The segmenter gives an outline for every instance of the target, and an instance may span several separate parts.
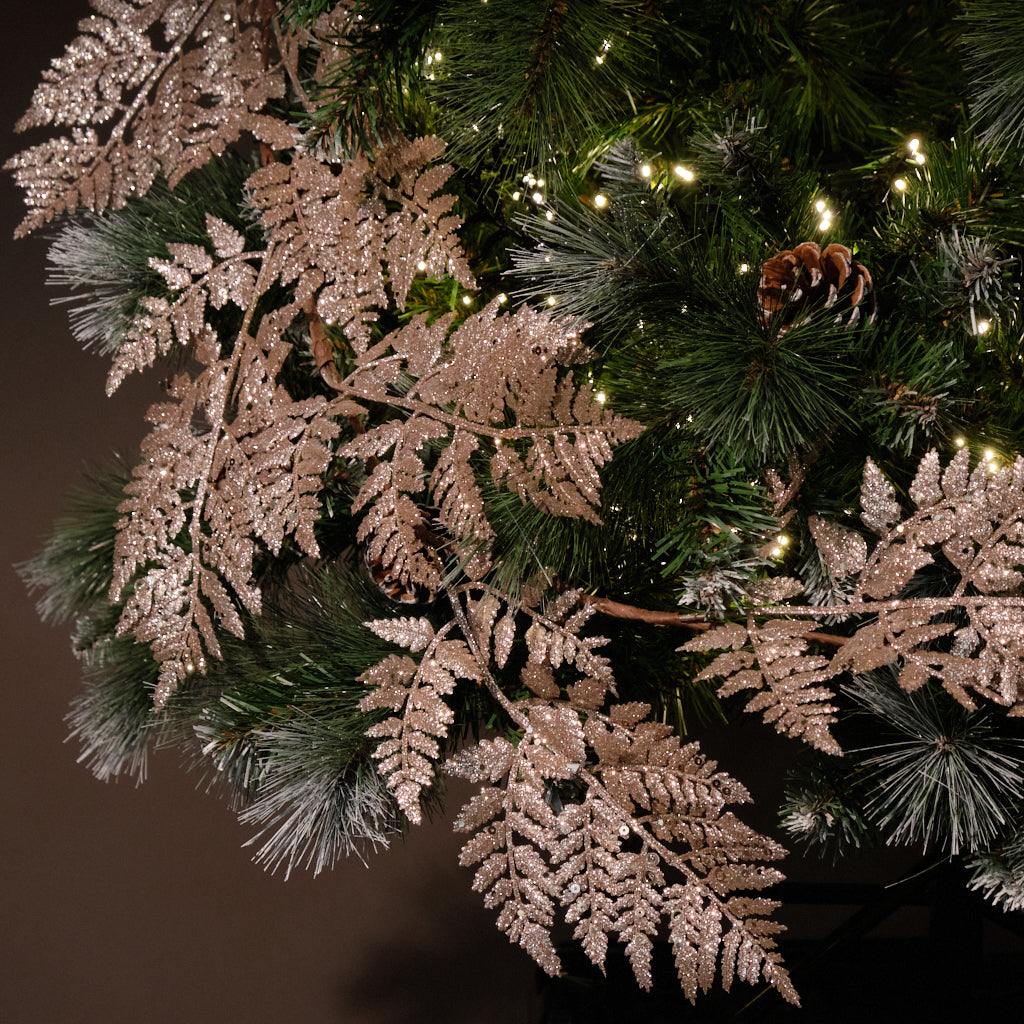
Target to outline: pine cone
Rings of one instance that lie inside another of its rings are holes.
[[[764,262],[757,294],[762,316],[765,321],[780,322],[777,333],[781,334],[803,317],[819,309],[838,308],[835,321],[849,326],[857,322],[863,309],[870,323],[874,322],[876,309],[871,276],[866,267],[855,260],[847,247],[837,243],[830,244],[823,251],[814,241],[807,241],[773,256]]]

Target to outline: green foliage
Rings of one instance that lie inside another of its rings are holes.
[[[260,826],[248,845],[259,845],[255,859],[272,871],[283,867],[286,877],[296,865],[312,869],[315,874],[334,863],[340,855],[362,855],[368,850],[388,846],[390,836],[401,834],[404,821],[375,764],[365,756],[353,756],[352,743],[353,716],[348,708],[333,715],[312,711],[306,716],[294,716],[259,735],[263,781],[252,803],[239,814],[242,824]]]
[[[151,258],[168,259],[168,243],[206,244],[206,214],[211,213],[248,235],[253,244],[261,237],[259,228],[242,203],[241,186],[252,170],[250,163],[230,154],[186,176],[172,191],[160,177],[146,195],[120,209],[101,216],[85,213],[73,217],[57,234],[47,255],[53,269],[48,282],[70,292],[56,301],[70,306],[69,317],[73,334],[83,346],[113,356],[122,345],[125,328],[139,311],[143,296],[166,296],[166,284],[149,263]]]
[[[284,24],[295,26],[311,26],[319,16],[336,6],[337,0],[288,0],[282,6],[279,16]]]
[[[877,674],[856,679],[845,691],[874,721],[873,735],[886,740],[855,751],[867,815],[892,843],[921,842],[926,848],[937,847],[953,854],[987,848],[1012,826],[1024,780],[1024,739],[1001,732],[988,712],[970,712],[943,692],[924,689],[908,694],[890,678]]]
[[[108,781],[124,774],[141,783],[146,777],[148,753],[155,742],[166,738],[169,732],[167,719],[153,711],[153,696],[159,669],[146,646],[135,643],[133,637],[114,635],[118,609],[108,609],[94,615],[80,618],[73,641],[83,667],[82,691],[73,699],[67,718],[71,730],[68,738],[77,742],[81,749],[79,759],[100,781]]]
[[[388,142],[397,131],[428,135],[430,115],[423,94],[427,64],[434,60],[428,52],[438,14],[438,5],[432,0],[357,0],[328,38],[335,47],[334,60],[316,83],[309,84],[314,110],[305,120],[309,145],[341,159],[363,151],[372,152]],[[294,8],[307,7],[303,20],[314,21],[321,4],[294,4]]]
[[[784,800],[779,813],[780,826],[794,839],[817,848],[820,856],[830,855],[834,864],[842,857],[856,853],[875,840],[875,833],[865,816],[856,793],[856,779],[852,777],[844,760],[813,752],[809,752],[788,774]]]
[[[770,512],[770,505],[763,487],[748,480],[742,466],[715,463],[694,452],[688,464],[678,464],[675,468],[687,485],[686,494],[680,499],[679,518],[673,530],[658,540],[655,551],[662,575],[671,578],[680,604],[707,611],[719,618],[740,608],[749,597],[749,587],[771,563],[756,553],[779,528],[779,520]]]
[[[968,862],[968,866],[974,870],[968,888],[981,891],[994,905],[1007,912],[1024,910],[1024,829],[1018,829],[1007,841],[991,849],[977,853]]]
[[[967,54],[966,65],[974,98],[973,107],[974,117],[982,129],[980,136],[982,144],[1002,154],[1024,141],[1024,24],[1021,19],[1019,5],[1013,0],[966,0],[962,16],[964,27],[963,45]]]
[[[789,125],[797,141],[813,141],[832,149],[841,144],[862,144],[878,133],[876,97],[885,90],[885,68],[877,63],[878,41],[888,26],[888,19],[865,7],[820,0],[787,0],[751,15],[751,40],[766,69],[780,69],[782,73],[762,77],[759,106],[777,111],[779,122]]]
[[[555,0],[491,0],[485,5],[476,0],[449,0],[441,6],[436,46],[443,59],[433,67],[442,133],[450,142],[453,159],[473,167],[499,159],[517,172],[530,171],[554,181],[562,172],[570,153],[587,152],[615,120],[631,109],[631,98],[651,70],[657,35],[665,27],[647,13],[646,5],[635,0],[569,1]]]
[[[517,283],[522,282],[515,297],[554,308],[559,316],[576,318],[597,328],[599,337],[609,343],[637,329],[638,310],[642,310],[644,325],[678,316],[684,271],[679,218],[665,193],[653,190],[639,169],[645,164],[630,140],[617,144],[596,167],[604,206],[574,197],[575,189],[567,182],[563,201],[555,201],[552,221],[538,215],[519,219],[519,229],[540,241],[532,250],[513,250],[511,254]]]
[[[84,482],[67,496],[65,513],[54,522],[50,537],[36,556],[18,567],[21,576],[30,591],[43,591],[37,602],[37,609],[44,622],[65,622],[105,605],[113,577],[114,530],[120,517],[116,507],[123,498],[123,489],[130,477],[130,469],[119,461],[107,469],[87,471]]]
[[[821,314],[780,334],[760,319],[755,307],[752,283],[745,290],[746,302],[729,302],[682,323],[680,353],[664,361],[660,372],[666,402],[688,421],[712,451],[721,451],[737,461],[752,455],[764,464],[798,449],[811,447],[818,438],[849,422],[849,396],[856,378],[860,333],[834,324],[832,314]]]
[[[930,446],[945,442],[959,425],[963,407],[956,399],[965,392],[961,384],[963,372],[956,354],[960,346],[950,332],[938,343],[919,328],[912,325],[895,324],[877,333],[872,372],[857,400],[857,417],[861,427],[879,449],[894,449],[908,456],[914,451],[921,453]]]

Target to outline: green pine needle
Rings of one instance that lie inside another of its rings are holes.
[[[896,738],[854,751],[866,795],[865,809],[870,819],[887,835],[887,843],[921,842],[927,848],[936,847],[954,854],[986,848],[1006,831],[1016,816],[1016,808],[1024,783],[1024,739],[1001,734],[989,713],[968,711],[944,693],[925,689],[912,693],[904,692],[890,677],[877,673],[857,678],[844,692],[865,712],[877,718],[883,732]]]

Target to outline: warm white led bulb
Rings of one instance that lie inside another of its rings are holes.
[[[824,213],[826,209],[826,205],[825,200],[819,199],[815,203],[815,210],[820,214]]]
[[[679,177],[685,181],[691,181],[694,179],[694,175],[692,171],[680,165],[676,165],[673,172]]]
[[[598,208],[604,208],[607,204],[607,198],[603,194],[598,193],[594,197],[593,201],[594,205]]]
[[[905,191],[907,187],[907,183],[905,179],[901,178],[894,179],[893,186],[897,191]]]

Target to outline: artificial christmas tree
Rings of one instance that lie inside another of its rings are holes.
[[[743,782],[700,751],[700,726],[750,713],[809,749],[781,812],[789,835],[849,853],[874,836],[970,863],[973,885],[1012,912],[1019,905],[1024,645],[1019,159],[1024,37],[1007,2],[914,5],[891,16],[889,5],[604,2],[294,3],[94,0],[95,13],[48,72],[19,128],[60,130],[7,162],[28,199],[23,234],[63,217],[51,250],[56,279],[75,294],[71,323],[80,340],[112,357],[107,390],[159,363],[168,379],[133,468],[112,469],[24,571],[48,616],[71,618],[87,684],[70,717],[85,758],[100,777],[140,772],[150,743],[176,743],[231,785],[269,866],[322,868],[353,848],[383,844],[437,798],[439,768],[482,785],[455,821],[470,837],[461,854],[501,929],[555,976],[563,963],[550,933],[559,919],[598,968],[618,941],[640,986],[649,987],[656,943],[665,938],[686,998],[741,978],[797,1002],[771,920],[784,849],[730,809],[750,799]]]

